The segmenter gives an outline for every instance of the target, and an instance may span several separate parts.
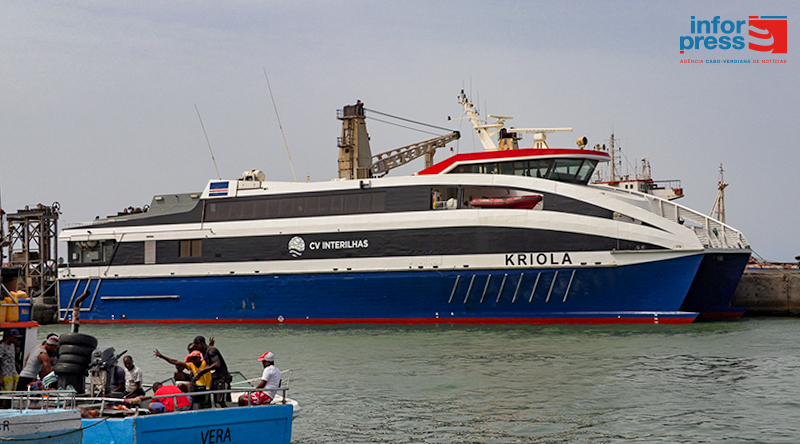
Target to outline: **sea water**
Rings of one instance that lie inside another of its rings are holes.
[[[303,408],[293,427],[293,443],[698,443],[800,443],[800,319],[746,319],[685,325],[537,326],[364,326],[222,325],[148,325],[82,326],[80,331],[98,337],[101,346],[114,346],[118,352],[127,350],[144,373],[145,383],[168,378],[175,368],[152,355],[155,348],[167,356],[182,360],[194,335],[213,336],[230,369],[257,378],[262,368],[256,358],[268,350],[276,354],[276,365],[289,375],[289,396],[298,400]],[[39,334],[68,331],[69,326],[42,326]]]

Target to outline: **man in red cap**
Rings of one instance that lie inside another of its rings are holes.
[[[239,398],[239,406],[268,404],[275,398],[276,390],[280,386],[282,375],[281,371],[274,365],[274,354],[271,352],[267,352],[256,359],[261,362],[264,368],[261,379],[255,389],[266,389],[266,391],[256,391],[247,396],[243,396]]]

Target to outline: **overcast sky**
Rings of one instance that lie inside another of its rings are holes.
[[[369,109],[462,131],[462,139],[450,146],[462,153],[481,149],[467,122],[447,119],[462,114],[456,96],[464,87],[483,112],[513,116],[513,127],[573,127],[576,132],[550,135],[550,147],[574,147],[576,137],[586,135],[590,144],[603,143],[614,131],[631,163],[648,156],[655,179],[680,179],[686,196],[677,202],[708,214],[716,198],[719,164],[725,167],[727,223],[744,232],[756,253],[770,260],[789,261],[800,252],[799,153],[797,129],[800,106],[797,24],[800,19],[800,1],[658,2],[534,2],[338,1],[334,2],[270,1],[7,1],[0,2],[0,185],[3,208],[9,213],[31,204],[61,202],[61,225],[83,222],[149,203],[154,194],[200,191],[217,175],[195,107],[200,111],[222,178],[235,179],[249,169],[262,169],[270,180],[294,180],[265,77],[267,71],[295,169],[300,180],[325,181],[337,177],[337,139],[341,131],[335,110],[360,98]],[[690,50],[680,55],[680,37],[690,35],[691,15],[698,20],[744,20],[751,16],[788,16],[788,53],[772,55],[748,50]],[[368,120],[373,152],[377,153],[431,137],[426,134]],[[780,59],[784,64],[680,64],[685,59]],[[410,174],[425,167],[421,158],[390,175]],[[521,143],[528,148],[534,142],[530,134]]]

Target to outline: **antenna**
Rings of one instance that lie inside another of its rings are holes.
[[[289,151],[288,143],[287,143],[284,131],[282,127],[280,119],[276,105],[271,88],[268,78],[267,73],[265,68],[263,68],[264,73],[271,99],[276,115],[283,140],[286,148],[287,154],[293,174],[296,183],[297,181],[297,177]]]
[[[212,160],[216,170],[218,176],[218,180],[221,180],[221,176],[218,169],[216,161],[214,157],[209,138],[208,138],[198,107],[195,102],[194,106],[195,106],[197,114],[200,121],[201,126],[208,145]]]

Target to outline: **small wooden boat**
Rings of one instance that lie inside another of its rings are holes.
[[[523,195],[521,196],[510,196],[498,198],[480,198],[472,199],[469,203],[471,207],[486,208],[499,208],[522,209],[533,209],[542,199],[542,195]]]

